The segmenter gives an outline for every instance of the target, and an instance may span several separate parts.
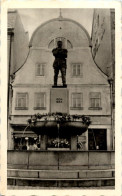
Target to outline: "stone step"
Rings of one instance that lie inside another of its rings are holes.
[[[12,177],[8,177],[7,181],[8,183],[8,185],[17,186],[30,186],[51,187],[89,187],[94,186],[92,187],[109,186],[113,186],[115,185],[115,181],[114,177],[108,178],[92,178],[88,179],[84,178],[80,179],[75,179],[77,178],[71,179],[64,178],[60,179],[59,178],[55,179],[47,178],[42,179],[38,178],[30,178]]]
[[[7,171],[8,177],[14,177],[27,178],[31,178],[48,179],[80,179],[84,178],[82,179],[101,178],[110,178],[115,177],[115,171],[111,169],[109,170],[72,170],[74,171],[68,170],[69,171],[65,170],[33,170],[15,169],[8,169],[8,173]]]

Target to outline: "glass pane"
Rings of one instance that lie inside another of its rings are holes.
[[[26,93],[19,93],[17,96],[17,107],[26,107],[26,103],[27,95]]]
[[[80,73],[80,64],[78,64],[77,67],[77,74],[79,77]]]
[[[44,100],[41,100],[41,107],[44,107]]]
[[[96,99],[95,102],[96,107],[100,107],[100,100],[98,99]]]
[[[77,75],[76,74],[76,65],[73,65],[73,76]]]
[[[26,107],[26,99],[24,98],[22,98],[22,107]]]
[[[40,99],[37,98],[36,103],[36,107],[40,107]]]
[[[72,107],[76,107],[76,99],[73,99],[72,102],[73,103]]]
[[[36,96],[36,107],[44,107],[44,93],[37,93]]]
[[[54,40],[53,40],[49,43],[48,47],[49,49],[53,49],[54,47]]]
[[[21,98],[18,98],[18,105],[16,106],[21,107]]]
[[[90,99],[91,101],[91,107],[95,107],[95,99]]]
[[[81,107],[81,99],[77,99],[77,107]]]
[[[44,63],[42,66],[42,74],[40,74],[44,76]]]
[[[40,75],[40,65],[38,64],[37,66],[36,75]]]
[[[68,49],[72,48],[72,45],[70,41],[68,39],[67,42],[67,47]]]
[[[36,75],[39,76],[43,76],[44,74],[44,66],[46,65],[42,64],[38,64],[36,68]]]

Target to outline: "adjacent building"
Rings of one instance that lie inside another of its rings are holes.
[[[28,33],[26,32],[25,31],[19,15],[17,11],[17,10],[10,9],[8,13],[8,30],[7,43],[8,67],[8,148],[11,149],[11,144],[10,146],[11,140],[10,124],[9,120],[11,119],[12,109],[12,101],[13,93],[12,82],[15,76],[14,72],[15,73],[25,62],[28,54],[29,49],[28,46]]]
[[[113,134],[114,136],[115,121],[114,123],[115,115],[114,117],[115,109],[115,9],[94,9],[93,19],[92,32],[91,38],[92,42],[92,55],[94,60],[96,64],[101,70],[104,73],[108,76],[108,81],[110,85],[111,97],[111,122]],[[113,149],[114,147],[114,137],[113,139]]]

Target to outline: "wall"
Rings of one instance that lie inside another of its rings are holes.
[[[101,72],[96,66],[93,61],[90,50],[89,48],[83,48],[73,48],[68,51],[67,68],[67,73],[66,78],[68,87],[69,97],[69,113],[73,114],[78,113],[76,114],[95,115],[110,115],[110,91],[108,83],[105,75],[101,73]],[[25,65],[16,73],[16,77],[13,86],[13,100],[12,104],[13,106],[12,111],[12,115],[23,115],[23,111],[19,110],[15,110],[16,98],[16,92],[28,92],[29,98],[28,106],[28,110],[24,110],[24,115],[31,115],[35,113],[46,113],[50,112],[50,89],[53,84],[53,77],[54,71],[52,66],[54,59],[51,50],[39,49],[31,49],[28,59]],[[89,110],[89,92],[101,92],[102,110],[95,111]],[[46,110],[33,111],[34,103],[34,92],[46,92],[46,106],[47,104]],[[83,92],[83,110],[77,111],[70,110],[71,104],[71,92]],[[79,77],[73,77],[71,71],[72,63],[78,63],[78,62],[82,63],[83,67],[83,76]],[[45,76],[35,76],[35,68],[37,62],[46,63],[45,70]],[[60,78],[59,81],[60,84]]]
[[[84,114],[85,115],[98,115],[96,116],[103,115],[110,115],[110,105],[109,94],[110,96],[109,88],[107,87],[93,86],[95,87],[89,86],[90,87],[85,87],[81,85],[80,87],[74,87],[73,85],[71,89],[69,89],[68,103],[69,102],[68,112],[71,114],[76,114],[76,113],[80,115]],[[50,112],[50,89],[48,88],[40,88],[28,87],[30,88],[25,87],[21,88],[15,88],[13,96],[12,113],[12,115],[32,115],[36,113],[46,113]],[[15,110],[16,102],[16,93],[19,92],[28,92],[28,98],[29,96],[28,105],[28,110]],[[102,109],[100,110],[89,110],[90,105],[89,102],[89,92],[101,92],[101,105]],[[70,109],[71,105],[71,93],[74,92],[82,92],[83,94],[83,109],[81,110],[74,110]],[[45,92],[46,94],[46,109],[44,110],[34,110],[34,93],[36,93],[37,92]]]
[[[52,21],[47,21],[47,22],[39,26],[35,31],[32,36],[32,37],[30,41],[30,46],[43,47],[44,47],[50,43],[50,41],[56,37],[64,37],[68,39],[69,40],[71,40],[74,47],[82,47],[89,46],[90,44],[90,39],[89,35],[86,30],[85,30],[83,26],[82,26],[78,23],[69,19],[61,18],[59,16],[59,18],[51,20]],[[70,34],[69,32],[70,30]],[[76,38],[77,36],[77,40]]]
[[[49,152],[43,151],[39,152],[39,151],[12,151],[8,151],[8,160],[7,158],[8,164],[8,168],[19,169],[17,168],[30,169],[35,169],[50,170],[48,169],[54,170],[59,168],[59,170],[63,170],[86,169],[111,169],[115,167],[114,158],[114,151],[106,151],[108,152],[100,151],[81,151],[83,152],[77,151],[53,151]]]

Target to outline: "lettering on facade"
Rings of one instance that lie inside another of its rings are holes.
[[[61,98],[56,98],[56,103],[62,103],[63,99]]]

